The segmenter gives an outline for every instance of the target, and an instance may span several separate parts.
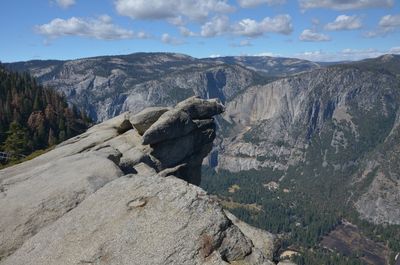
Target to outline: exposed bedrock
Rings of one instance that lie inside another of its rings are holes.
[[[172,109],[152,108],[135,115],[127,113],[92,127],[85,133],[63,142],[51,151],[32,160],[0,171],[0,265],[59,264],[243,264],[254,265],[271,264],[269,249],[252,243],[251,234],[247,235],[227,217],[219,204],[211,198],[200,188],[189,183],[199,184],[201,177],[200,167],[203,159],[210,151],[216,134],[213,116],[222,113],[224,108],[218,101],[189,98]]]

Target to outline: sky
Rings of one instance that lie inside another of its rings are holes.
[[[23,61],[41,59],[73,59],[105,55],[128,54],[138,52],[172,52],[183,53],[197,58],[240,55],[261,56],[292,57],[316,61],[331,61],[356,60],[378,56],[388,53],[400,54],[400,1],[396,0],[0,0],[0,62]]]

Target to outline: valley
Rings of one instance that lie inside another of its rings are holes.
[[[171,106],[192,95],[208,98],[218,98],[225,106],[225,112],[216,119],[218,130],[213,149],[203,165],[201,187],[225,202],[225,206],[243,221],[282,236],[282,251],[287,248],[297,249],[302,255],[293,259],[298,264],[383,264],[394,264],[395,254],[400,252],[400,97],[400,56],[389,55],[352,63],[339,63],[326,66],[304,60],[267,57],[230,57],[199,59],[179,54],[157,53],[139,53],[130,55],[99,57],[67,61],[34,61],[5,64],[8,69],[31,72],[41,84],[52,87],[64,94],[67,100],[85,110],[97,123],[127,111],[136,113],[149,106]],[[366,245],[357,249],[349,248],[349,242],[354,234]],[[343,218],[357,226],[357,231],[342,225]],[[272,182],[277,183],[272,190],[265,185]]]

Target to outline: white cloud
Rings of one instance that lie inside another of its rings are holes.
[[[389,53],[396,54],[400,54],[400,46],[398,47],[392,47],[389,51]]]
[[[339,15],[335,20],[334,22],[328,23],[325,27],[326,30],[336,31],[341,30],[352,30],[359,29],[362,27],[362,23],[361,18],[355,15],[351,16],[343,15]]]
[[[136,33],[136,37],[140,39],[149,39],[153,37],[149,34],[145,32],[141,31],[141,32]]]
[[[186,24],[186,23],[182,16],[178,16],[176,17],[168,18],[167,21],[169,23],[176,26],[182,26]]]
[[[337,52],[312,51],[294,54],[293,57],[304,59],[312,61],[326,62],[343,61],[351,61],[360,60],[368,58],[374,58],[389,53],[400,54],[400,47],[394,47],[386,51],[382,51],[375,49],[359,49],[361,50],[353,49],[345,49],[341,51]]]
[[[225,13],[234,11],[234,7],[230,6],[226,0],[204,0],[200,1],[196,0],[173,0],[168,1],[164,0],[114,0],[117,12],[121,15],[130,17],[134,19],[151,19],[158,20],[166,19],[170,20],[185,17],[191,20],[204,20],[210,15],[216,13]]]
[[[303,10],[315,8],[327,8],[337,10],[349,10],[353,9],[374,8],[378,7],[387,8],[391,8],[394,4],[394,0],[299,0],[300,8]]]
[[[266,33],[270,32],[282,34],[290,34],[293,30],[291,18],[289,15],[278,15],[272,18],[266,17],[261,21],[257,21],[249,18],[243,19],[238,22],[231,24],[227,16],[221,16],[215,17],[210,21],[206,23],[201,27],[201,31],[200,35],[204,37],[210,37],[228,34],[243,36],[248,37],[258,37]]]
[[[384,36],[391,32],[392,32],[400,28],[400,14],[396,14],[398,15],[386,15],[381,18],[378,25],[378,28],[372,31],[371,31],[364,33],[364,37],[371,38],[372,38],[380,36]]]
[[[229,32],[230,28],[229,18],[226,16],[218,16],[216,17],[215,17],[211,20],[205,23],[201,28],[200,36],[204,37],[212,37],[225,34],[225,33]]]
[[[34,26],[36,32],[49,38],[55,38],[65,36],[76,36],[92,38],[105,40],[122,39],[127,39],[134,38],[135,36],[134,32],[130,30],[124,29],[118,26],[113,24],[110,16],[104,15],[94,19],[88,19],[73,17],[66,19],[57,18],[53,20],[46,24]]]
[[[183,41],[169,35],[168,33],[164,33],[161,37],[161,41],[164,43],[172,45],[180,45],[184,43]]]
[[[331,39],[329,36],[321,33],[318,33],[309,29],[305,29],[301,34],[298,39],[302,41],[315,42],[330,41]]]
[[[196,34],[187,28],[183,26],[182,26],[180,27],[179,28],[180,34],[185,37],[197,36],[196,35]]]
[[[255,37],[260,36],[266,33],[271,32],[283,34],[289,34],[293,31],[293,27],[290,15],[285,15],[278,15],[272,18],[268,17],[264,18],[262,21],[258,22],[252,19],[244,19],[238,22],[237,24],[233,25],[233,32],[238,35],[250,37]]]
[[[243,8],[249,8],[258,6],[263,4],[267,4],[271,6],[274,5],[280,5],[286,3],[286,0],[237,0],[238,4]]]
[[[75,4],[75,0],[56,0],[56,2],[60,7],[64,8],[68,8],[73,5]]]
[[[400,27],[400,14],[396,14],[398,15],[387,15],[382,17],[379,23],[379,26],[383,28],[393,28]]]

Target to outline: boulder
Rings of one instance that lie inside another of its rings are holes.
[[[163,107],[149,107],[134,115],[130,116],[129,120],[131,124],[137,130],[140,135],[143,135],[146,130],[154,123],[158,120],[161,115],[169,110],[169,108]]]
[[[132,124],[128,118],[128,115],[126,114],[124,114],[124,119],[121,124],[117,127],[117,132],[120,134],[122,134],[129,130],[133,128],[132,125]]]
[[[220,114],[224,111],[224,107],[218,99],[212,99],[208,100],[202,99],[198,97],[191,97],[177,104],[176,108],[187,112],[192,119],[209,119],[216,115]]]
[[[213,122],[209,122],[187,134],[179,138],[169,140],[158,143],[152,145],[153,150],[151,153],[152,156],[158,159],[164,168],[173,167],[181,163],[185,158],[190,157],[194,153],[196,153],[203,148],[203,146],[213,142],[215,135],[215,125]],[[201,158],[203,158],[209,153],[207,153]]]
[[[168,140],[178,138],[187,134],[196,128],[195,124],[187,113],[185,111],[174,109],[163,113],[156,122],[150,126],[147,130],[143,135],[143,144],[146,145],[150,144],[151,145]]]
[[[275,243],[276,241],[276,236],[266,231],[252,226],[240,220],[230,212],[225,210],[227,217],[253,242],[254,246],[262,252],[264,256],[271,260],[273,259],[273,256],[276,249]]]

